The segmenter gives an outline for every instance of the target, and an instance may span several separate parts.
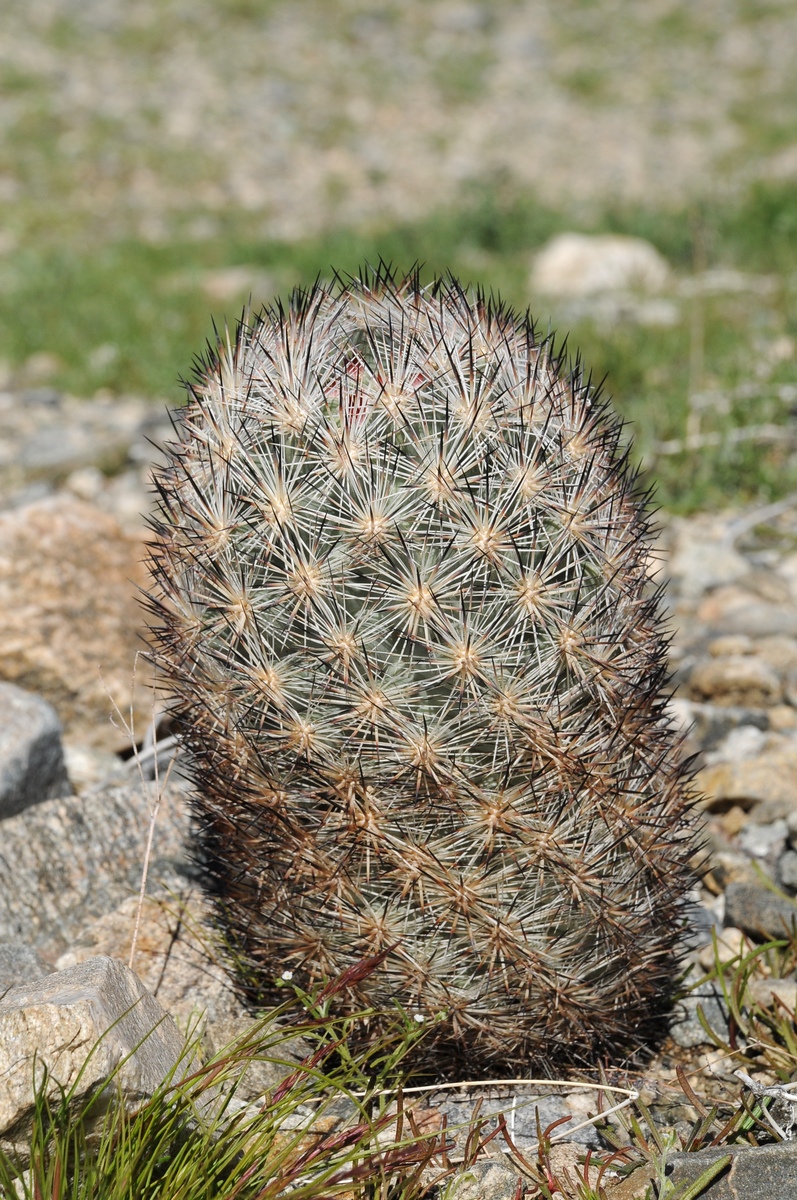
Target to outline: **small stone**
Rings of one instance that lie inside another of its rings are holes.
[[[696,786],[705,796],[704,806],[710,810],[726,808],[735,803],[747,809],[757,805],[764,806],[757,815],[765,821],[786,818],[797,809],[797,751],[786,748],[736,762],[722,762],[711,765],[698,772],[695,779]]]
[[[572,297],[585,297],[618,290],[656,291],[666,283],[669,273],[668,263],[652,244],[640,238],[618,235],[591,235],[576,233],[563,233],[552,238],[536,256],[532,273],[531,286],[534,291],[545,294]]]
[[[755,655],[768,664],[781,676],[790,670],[797,669],[797,641],[794,637],[778,636],[771,636],[760,639],[755,646]]]
[[[0,820],[14,815],[30,806],[71,791],[64,760],[59,719],[53,707],[40,697],[8,683],[0,683]]]
[[[687,1049],[706,1044],[711,1044],[711,1039],[701,1024],[698,1009],[702,1011],[704,1017],[710,1028],[715,1031],[720,1040],[727,1038],[729,1027],[729,1015],[722,991],[717,983],[709,981],[699,985],[686,996],[677,1002],[674,1008],[669,1030],[671,1038],[678,1046]]]
[[[708,646],[708,653],[713,657],[735,657],[750,654],[754,651],[754,644],[751,638],[744,635],[726,635],[712,640]]]
[[[773,822],[762,824],[747,822],[738,835],[738,843],[741,849],[752,858],[765,859],[780,855],[785,845],[787,836],[787,826],[785,820],[780,819]]]
[[[759,599],[747,589],[736,586],[728,586],[717,590],[701,603],[697,611],[698,619],[726,634],[742,634],[756,639],[779,635],[785,635],[793,639],[797,634],[797,612],[794,608]]]
[[[43,977],[54,969],[29,946],[20,942],[0,942],[0,998],[11,988],[28,981]]]
[[[758,940],[792,936],[797,925],[797,906],[787,899],[756,883],[729,883],[725,896],[725,920],[728,925],[733,925]]]
[[[694,700],[725,706],[765,707],[777,703],[782,697],[782,685],[775,670],[761,658],[752,654],[710,658],[702,661],[693,669],[689,681],[689,691]]]
[[[727,927],[718,931],[716,937],[716,948],[713,941],[702,948],[698,955],[698,961],[703,970],[710,971],[717,962],[725,964],[746,953],[750,948],[744,933],[735,927]]]
[[[792,849],[788,849],[781,857],[778,863],[778,875],[781,885],[789,890],[797,892],[797,852]]]
[[[464,1172],[454,1177],[447,1185],[445,1192],[446,1200],[514,1200],[518,1193],[518,1188],[521,1178],[513,1167],[495,1161],[481,1160],[474,1163]]]
[[[152,1094],[180,1062],[185,1043],[176,1026],[128,967],[111,958],[95,958],[67,971],[57,972],[11,989],[0,1003],[0,1140],[5,1149],[25,1151],[25,1131],[34,1111],[34,1086],[44,1086],[48,1095],[56,1099],[65,1091],[71,1091],[70,1101],[76,1106],[109,1085],[109,1100],[119,1087],[126,1104],[136,1105]]]
[[[721,888],[726,889],[732,883],[753,882],[757,876],[750,860],[746,855],[732,851],[721,850],[712,854],[711,865],[711,873]]]
[[[740,725],[730,731],[714,750],[710,751],[706,754],[706,761],[707,765],[719,762],[737,762],[756,757],[761,754],[767,742],[767,734],[756,726],[750,725]]]
[[[759,978],[749,980],[747,987],[748,994],[753,1001],[763,1007],[776,1007],[778,1003],[782,1005],[790,1012],[794,1012],[797,1005],[797,982],[793,979],[763,979]]]
[[[719,818],[724,832],[730,837],[736,837],[743,828],[748,824],[749,816],[742,807],[735,805],[726,812],[721,814]]]
[[[790,734],[797,730],[797,713],[794,707],[786,704],[774,705],[768,712],[769,726],[771,730]]]
[[[726,540],[724,523],[707,518],[694,518],[690,520],[673,523],[673,537],[667,569],[668,576],[674,581],[681,596],[687,599],[695,600],[710,589],[729,585],[744,577],[749,572],[749,562]]]

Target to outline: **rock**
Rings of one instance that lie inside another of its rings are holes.
[[[745,635],[724,635],[711,641],[707,647],[710,657],[732,657],[754,653],[755,643]]]
[[[697,618],[723,634],[742,635],[758,639],[785,636],[791,639],[797,636],[797,610],[793,607],[760,599],[748,589],[737,586],[720,587],[703,600],[697,610]]]
[[[112,396],[81,400],[46,387],[6,394],[9,400],[0,411],[0,496],[11,494],[34,481],[56,484],[77,473],[92,471],[99,474],[116,471],[127,462],[133,449],[145,444],[144,437],[162,416],[151,403],[134,397]]]
[[[197,1023],[215,1025],[209,1040],[217,1049],[242,1032],[236,1023],[244,1019],[250,1026],[253,1020],[236,996],[222,961],[222,952],[212,926],[210,904],[199,892],[185,887],[181,893],[164,891],[145,897],[132,966],[144,985],[183,1030],[196,1029]],[[118,906],[84,926],[73,943],[55,962],[59,970],[101,955],[129,960],[138,904],[138,896],[130,896]]]
[[[742,930],[758,940],[791,936],[797,923],[797,906],[785,898],[756,883],[730,883],[725,894],[725,922]]]
[[[752,858],[763,859],[777,859],[785,847],[787,835],[786,821],[781,819],[765,824],[749,822],[740,830],[737,841],[741,849]]]
[[[711,810],[738,804],[747,809],[758,804],[757,819],[762,823],[780,818],[786,818],[797,809],[797,750],[786,748],[741,761],[715,763],[698,772],[695,778],[696,788],[705,795],[705,807]]]
[[[177,1027],[129,969],[114,959],[100,957],[9,990],[0,1003],[0,1147],[25,1152],[25,1127],[34,1110],[34,1087],[41,1087],[47,1074],[46,1093],[54,1098],[71,1089],[71,1102],[76,1107],[107,1087],[110,1102],[120,1087],[125,1102],[132,1106],[151,1096],[168,1075],[177,1073],[185,1045]]]
[[[755,645],[755,654],[761,659],[772,667],[781,676],[792,670],[797,669],[797,639],[781,635],[777,635],[761,638]]]
[[[788,849],[781,857],[778,863],[778,877],[780,882],[783,887],[792,891],[797,892],[797,853],[792,849]]]
[[[703,1027],[697,1009],[701,1010],[707,1023],[720,1039],[727,1039],[729,1028],[729,1015],[721,987],[715,982],[709,981],[700,984],[687,995],[678,1001],[674,1007],[669,1029],[670,1035],[678,1046],[687,1049],[706,1044],[711,1044],[711,1039]]]
[[[268,1091],[273,1091],[302,1061],[312,1055],[314,1047],[300,1035],[291,1035],[288,1029],[281,1030],[276,1024],[270,1023],[267,1028],[268,1047],[251,1056],[247,1064],[242,1060],[241,1068],[236,1075],[235,1098],[248,1104],[258,1100]],[[254,1020],[251,1014],[242,1014],[238,1017],[209,1019],[202,1039],[203,1052],[213,1058],[234,1042],[239,1047],[251,1039],[254,1045],[260,1032],[265,1030],[263,1023]]]
[[[538,293],[567,297],[593,296],[607,291],[630,290],[657,291],[667,282],[669,271],[668,263],[652,244],[640,238],[617,235],[588,235],[576,233],[563,233],[552,238],[535,257],[531,282],[532,289]]]
[[[54,797],[67,794],[71,790],[66,772],[61,737],[61,727],[55,710],[46,701],[11,684],[0,683],[0,819],[15,815],[29,806]]]
[[[150,817],[150,791],[139,785],[109,785],[83,796],[48,800],[2,822],[0,849],[0,940],[22,940],[53,959],[70,945],[89,920],[111,911],[139,888]],[[149,874],[151,889],[162,879],[179,888],[192,872],[184,854],[189,825],[186,791],[175,783],[166,788],[156,823]]]
[[[750,947],[744,934],[741,930],[734,927],[728,927],[717,932],[716,945],[713,941],[705,945],[701,950],[698,956],[698,962],[705,971],[710,971],[715,965],[715,961],[726,964],[747,953]]]
[[[782,695],[782,685],[775,670],[762,659],[753,655],[708,658],[697,664],[689,679],[690,694],[696,701],[708,701],[721,706],[764,707],[778,703]]]
[[[683,1194],[711,1164],[730,1155],[732,1163],[707,1188],[699,1193],[701,1200],[793,1200],[797,1189],[797,1142],[792,1141],[760,1146],[722,1146],[691,1153],[672,1153],[668,1159],[665,1177],[676,1195]]]
[[[769,727],[771,710],[716,706],[695,702],[679,696],[670,701],[669,708],[678,727],[689,732],[689,740],[702,750],[714,750],[737,729],[747,726],[766,731]]]
[[[706,765],[712,765],[719,762],[737,762],[757,757],[761,754],[767,744],[767,734],[756,726],[743,724],[732,729],[713,750],[707,752],[705,756]]]
[[[37,979],[52,972],[53,968],[28,945],[18,942],[0,942],[0,999],[11,988],[31,980]]]
[[[797,1005],[797,981],[793,979],[763,978],[749,980],[747,987],[748,994],[753,1001],[763,1007],[772,1007],[779,1003],[791,1012],[794,1012]]]
[[[708,516],[699,516],[687,520],[683,519],[674,521],[671,528],[671,541],[667,572],[682,597],[695,599],[710,589],[731,584],[749,574],[749,563],[733,546],[727,535],[727,522]]]
[[[516,1170],[509,1165],[497,1161],[479,1160],[471,1165],[466,1171],[454,1177],[448,1184],[445,1191],[446,1200],[515,1200],[518,1194],[518,1188],[522,1181]]]
[[[145,582],[140,544],[123,534],[115,519],[85,503],[62,494],[0,514],[0,677],[45,697],[57,710],[67,733],[85,742],[115,751],[129,748],[130,741],[117,716],[117,726],[111,723],[115,703],[127,721],[132,703],[137,730],[141,737],[150,719],[152,696],[145,664],[136,660],[142,646],[139,635],[143,622],[135,584]],[[139,690],[134,693],[134,672],[138,675]]]

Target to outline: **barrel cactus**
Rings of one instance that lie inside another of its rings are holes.
[[[418,1020],[435,1019],[428,1050],[453,1062],[540,1070],[640,1044],[669,993],[696,843],[689,788],[666,712],[666,639],[648,575],[647,517],[613,417],[583,375],[523,318],[450,279],[426,287],[382,269],[330,287],[320,285],[245,322],[201,362],[156,481],[161,501],[151,543],[153,656],[194,767],[197,852],[225,931],[264,1001],[285,972],[308,987],[377,955],[381,964],[362,980],[355,971],[339,1005],[387,1009],[397,1002]]]

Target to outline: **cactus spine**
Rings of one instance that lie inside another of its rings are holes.
[[[523,319],[450,280],[425,288],[384,270],[303,293],[240,328],[201,365],[156,482],[162,499],[151,546],[154,657],[195,765],[199,853],[225,929],[262,982],[261,999],[285,969],[309,985],[384,951],[382,967],[349,990],[350,1005],[399,1003],[421,1018],[448,1013],[434,1032],[439,1055],[496,1065],[543,1068],[640,1043],[668,992],[695,841],[688,788],[664,711],[666,641],[646,573],[646,517],[619,441],[620,426],[587,382]]]

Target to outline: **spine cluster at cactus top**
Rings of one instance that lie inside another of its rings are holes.
[[[382,270],[353,281],[315,288],[245,324],[202,363],[156,481],[162,498],[153,536],[153,655],[196,772],[197,851],[225,929],[264,999],[285,970],[309,987],[377,954],[385,959],[340,1002],[388,1010],[396,1001],[420,1019],[439,1017],[428,1049],[443,1058],[541,1069],[641,1042],[672,987],[673,959],[696,840],[676,739],[665,715],[666,642],[647,574],[646,519],[619,442],[620,426],[586,382],[524,319],[449,280],[425,287]]]

